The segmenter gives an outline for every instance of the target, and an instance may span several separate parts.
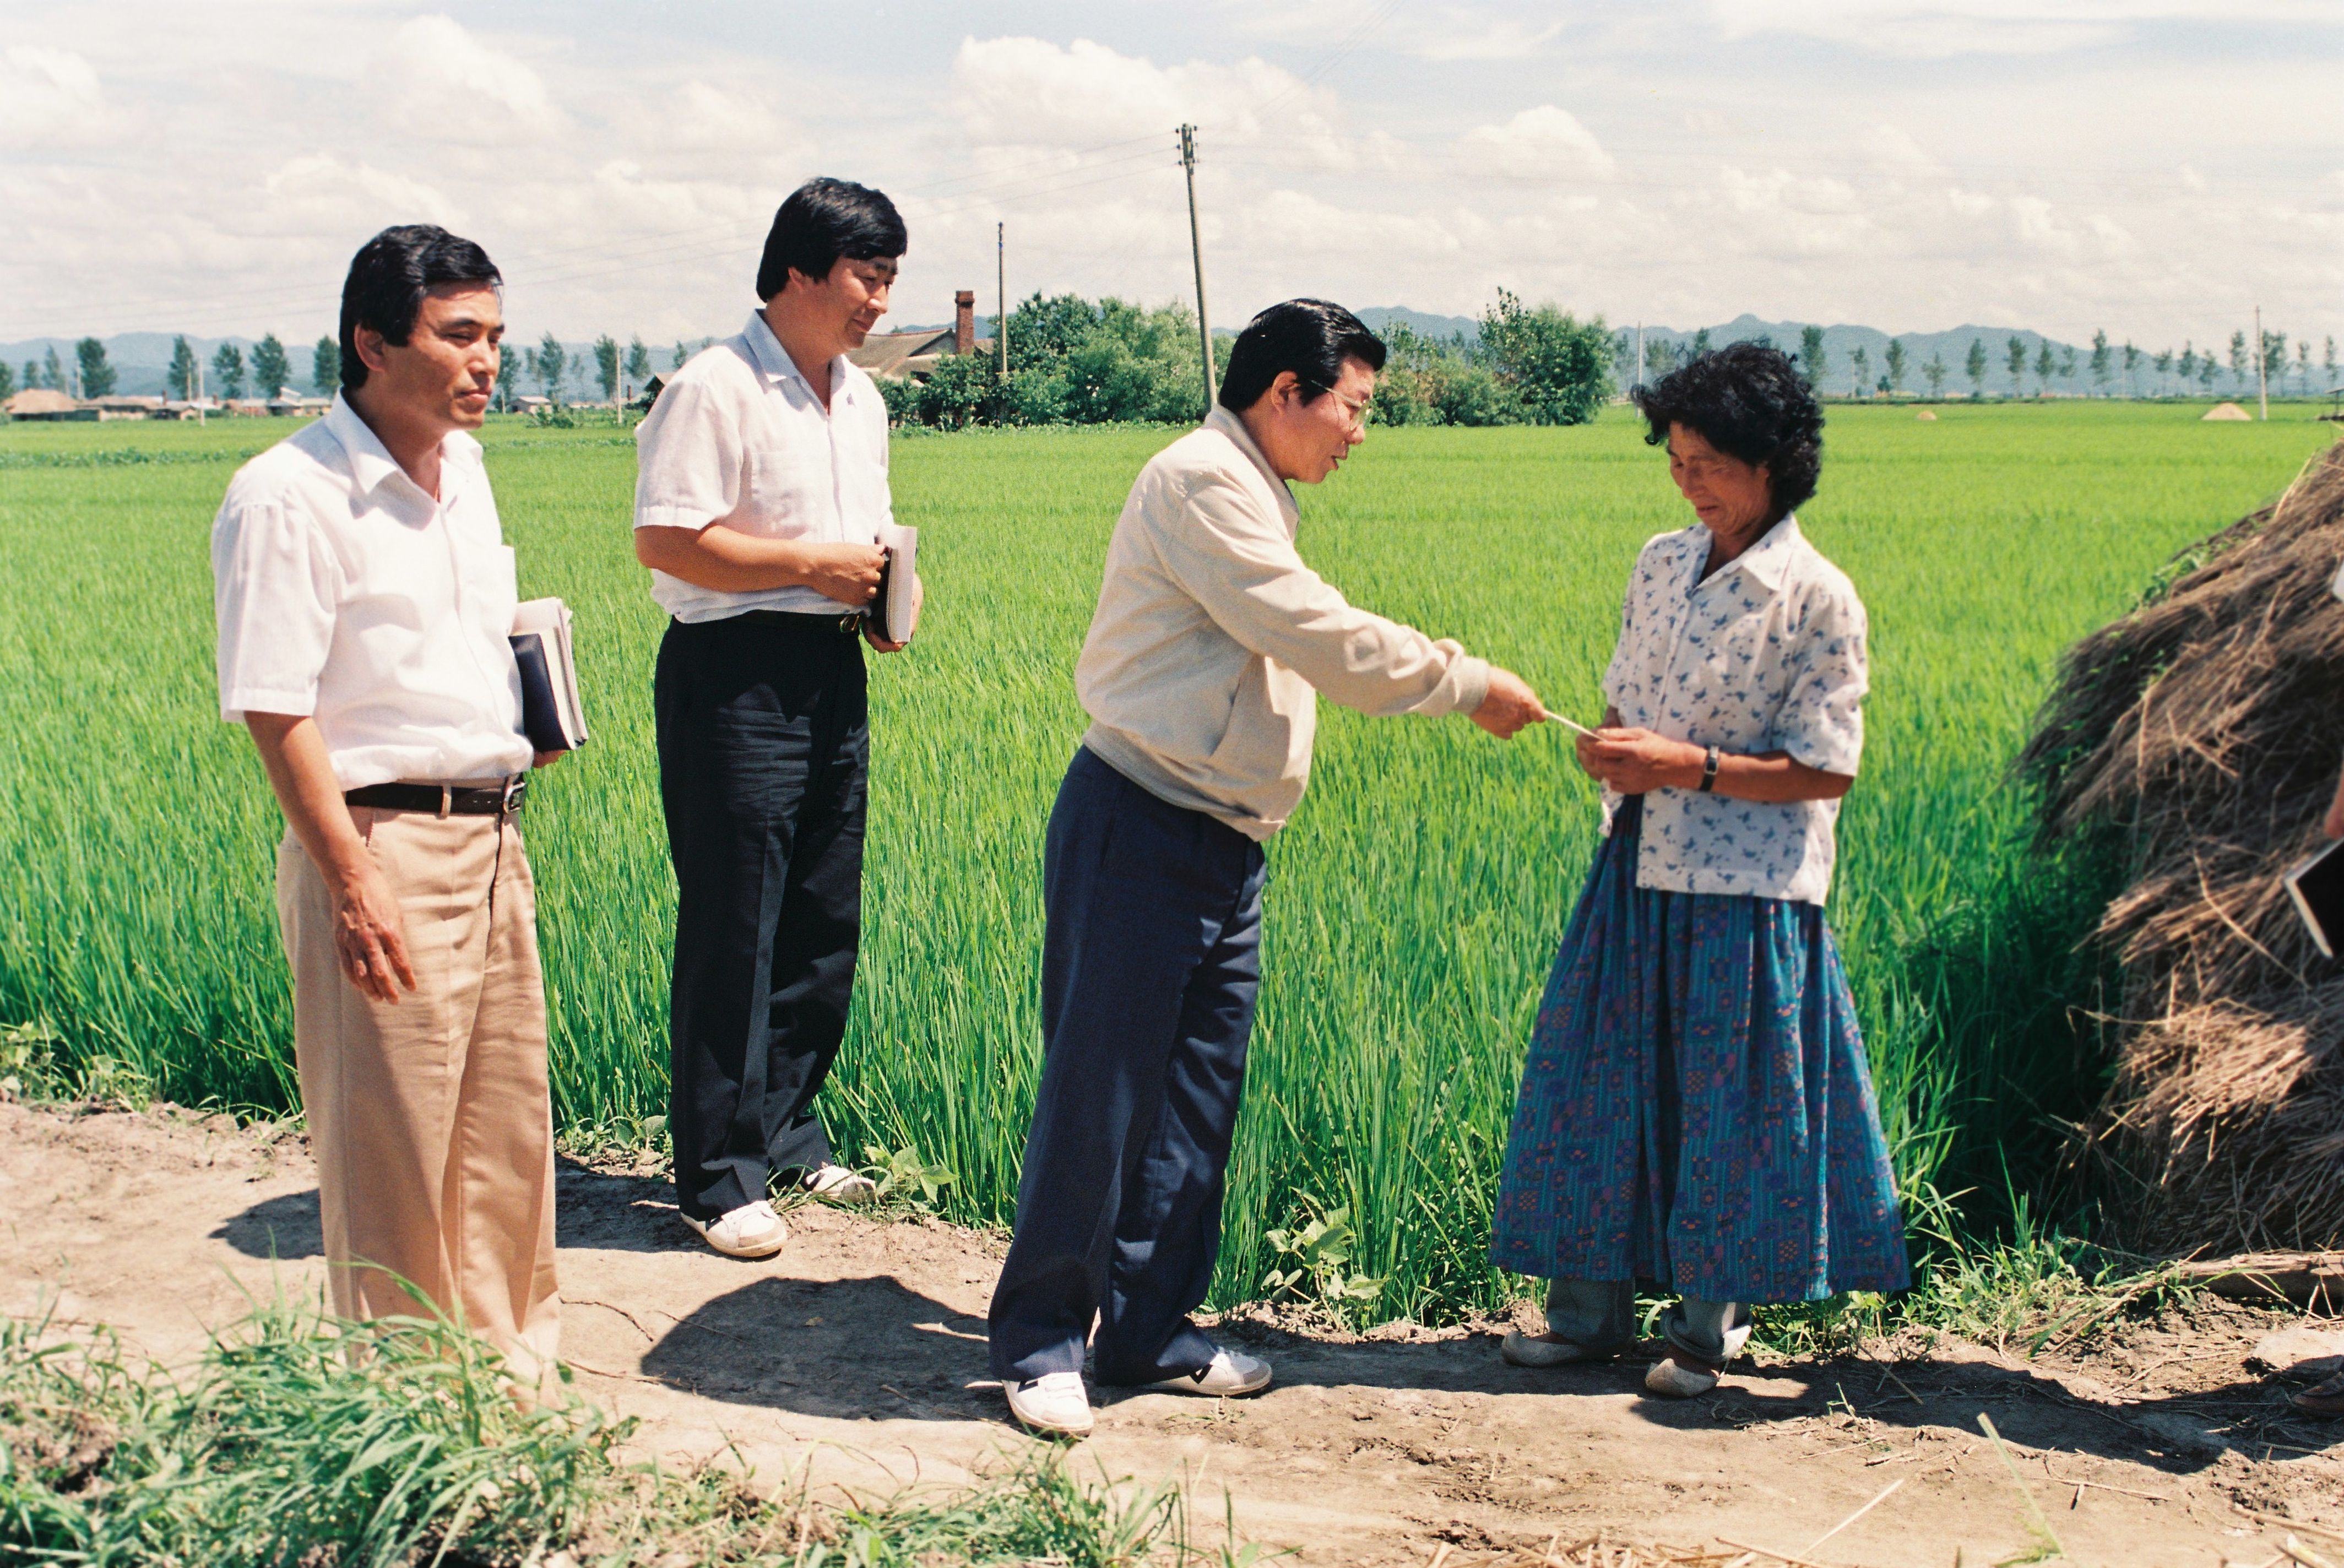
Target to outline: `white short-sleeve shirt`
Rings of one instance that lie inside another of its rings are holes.
[[[1849,579],[1805,541],[1793,517],[1786,517],[1739,558],[1702,581],[1713,538],[1702,525],[1653,538],[1643,547],[1624,598],[1621,635],[1604,680],[1605,696],[1624,724],[1733,754],[1782,752],[1815,769],[1852,777],[1858,772],[1863,744],[1861,703],[1867,690],[1866,612]],[[1646,889],[1752,895],[1819,904],[1827,896],[1834,857],[1837,802],[1755,803],[1672,787],[1645,795],[1637,883]]]
[[[232,481],[212,531],[218,674],[223,718],[240,723],[248,711],[314,717],[343,790],[393,781],[449,782],[512,774],[530,766],[531,748],[520,731],[520,683],[509,639],[518,599],[514,551],[506,544],[478,442],[458,431],[443,440],[440,496],[420,490],[339,395],[328,414],[245,464]]]
[[[754,537],[837,543],[875,543],[880,524],[894,521],[888,480],[888,420],[884,400],[868,374],[841,356],[831,364],[831,401],[827,412],[761,314],[753,314],[743,332],[694,356],[664,388],[635,434],[640,455],[633,526],[703,529],[714,521]],[[849,608],[802,585],[738,592],[702,588],[654,570],[652,597],[669,614],[684,622],[713,621],[756,610],[834,614]]]

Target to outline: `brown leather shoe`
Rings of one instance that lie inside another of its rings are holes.
[[[2291,1402],[2296,1408],[2308,1413],[2327,1416],[2344,1416],[2344,1371],[2340,1371],[2309,1389],[2291,1395]]]

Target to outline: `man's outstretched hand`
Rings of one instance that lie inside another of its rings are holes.
[[[1481,704],[1470,714],[1473,722],[1500,739],[1509,739],[1527,726],[1543,721],[1547,714],[1535,693],[1525,682],[1510,672],[1492,664],[1487,692]]]

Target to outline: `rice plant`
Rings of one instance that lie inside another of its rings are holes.
[[[1834,910],[1906,1186],[2000,1192],[1992,1171],[2036,1179],[2055,1143],[2048,1121],[2087,1105],[2103,1067],[2088,1017],[2098,972],[2074,945],[2097,911],[2090,856],[2041,857],[2006,771],[2062,647],[2129,604],[2170,553],[2275,493],[2327,434],[2311,422],[2205,426],[2184,406],[1946,407],[1930,425],[1894,409],[1834,409],[1822,491],[1802,521],[1864,592],[1874,632],[1866,770],[1844,807]],[[65,1080],[86,1083],[94,1065],[177,1101],[277,1112],[293,1104],[289,1001],[269,882],[280,822],[248,741],[215,717],[207,526],[233,465],[270,432],[240,423],[0,430],[0,1022],[31,1026]],[[1310,794],[1272,850],[1262,1008],[1231,1177],[1218,1300],[1249,1299],[1279,1260],[1267,1237],[1340,1208],[1357,1238],[1349,1271],[1383,1285],[1364,1316],[1438,1319],[1507,1298],[1483,1251],[1499,1158],[1532,1009],[1597,835],[1594,793],[1553,733],[1498,744],[1461,721],[1369,720],[1327,706]],[[1172,431],[1036,430],[902,440],[894,459],[898,517],[920,526],[931,600],[915,648],[874,663],[874,774],[864,950],[849,1041],[825,1109],[840,1148],[897,1150],[955,1176],[938,1200],[958,1220],[1007,1220],[1039,1053],[1040,846],[1054,789],[1085,725],[1071,683],[1112,523],[1133,473]],[[487,432],[490,468],[526,594],[560,593],[576,609],[593,746],[541,781],[526,817],[547,953],[559,1117],[576,1128],[637,1127],[666,1108],[666,962],[674,901],[658,808],[648,687],[661,622],[629,548],[631,443],[609,430],[498,427]],[[1354,599],[1513,666],[1558,710],[1591,720],[1627,571],[1645,537],[1690,521],[1656,456],[1619,412],[1578,430],[1379,430],[1336,481],[1303,494],[1305,553]]]

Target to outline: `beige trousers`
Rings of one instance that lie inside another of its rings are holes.
[[[278,852],[278,896],[282,932],[294,976],[296,1058],[319,1185],[323,1236],[335,1311],[356,1320],[418,1312],[400,1279],[504,1352],[516,1381],[533,1385],[558,1351],[554,1179],[543,984],[536,935],[533,884],[517,824],[496,818],[359,809],[351,816],[405,911],[405,937],[419,987],[390,1005],[369,998],[343,976],[334,947],[332,900],[321,874],[289,832]]]

